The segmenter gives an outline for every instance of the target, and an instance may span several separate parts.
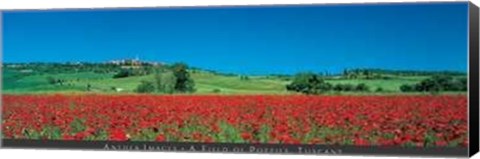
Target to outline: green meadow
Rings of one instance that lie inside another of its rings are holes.
[[[112,78],[115,73],[98,73],[90,72],[68,73],[42,74],[36,74],[26,73],[14,70],[4,70],[2,75],[3,85],[2,89],[4,93],[15,94],[57,93],[107,93],[111,94],[126,93],[135,93],[135,90],[141,81],[148,81],[154,78],[154,74],[121,78]],[[205,71],[196,71],[190,74],[195,83],[195,92],[192,94],[296,94],[296,92],[288,91],[285,86],[293,81],[274,76],[248,76],[248,81],[237,76],[217,74]],[[370,92],[361,92],[353,93],[345,92],[341,93],[337,92],[327,92],[327,94],[397,94],[401,93],[400,86],[404,84],[415,84],[429,77],[430,76],[392,76],[388,79],[346,79],[334,76],[324,80],[332,84],[351,84],[356,85],[362,83],[366,84],[370,88]],[[48,82],[47,77],[53,77],[65,80],[61,85],[57,84],[53,85]],[[87,90],[87,86],[91,87]]]

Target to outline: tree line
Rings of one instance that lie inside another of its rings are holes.
[[[467,77],[454,78],[453,76],[443,75],[438,75],[423,80],[418,83],[414,84],[405,84],[399,87],[402,92],[431,92],[450,91],[467,91],[468,87]]]
[[[381,69],[369,68],[361,69],[363,68],[359,68],[355,69],[346,69],[342,72],[344,76],[353,75],[360,76],[385,75],[409,76],[436,76],[440,75],[453,76],[467,75],[466,74],[465,72],[455,71],[431,71],[411,70],[401,70]]]
[[[331,91],[354,92],[365,92],[370,91],[370,90],[369,86],[363,83],[355,84],[342,83],[336,84],[332,84],[325,81],[322,77],[322,76],[312,73],[300,73],[296,75],[295,75],[292,82],[290,84],[286,85],[286,89],[289,91],[293,91],[302,93],[307,94],[319,94]]]
[[[285,86],[288,91],[299,92],[305,94],[320,94],[328,92],[368,92],[372,91],[368,85],[364,83],[353,84],[349,83],[343,83],[333,84],[325,81],[325,78],[319,75],[312,73],[302,73],[295,75],[291,83]],[[419,82],[414,84],[404,84],[399,87],[400,91],[405,92],[429,92],[434,93],[444,91],[467,91],[468,87],[467,78],[463,76],[459,77],[450,75],[435,75]],[[382,92],[383,88],[379,87],[373,91],[377,92]]]

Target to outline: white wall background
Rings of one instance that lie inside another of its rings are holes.
[[[116,7],[131,7],[174,6],[194,6],[217,5],[238,5],[261,4],[308,4],[315,3],[319,4],[326,3],[363,3],[386,2],[424,2],[430,0],[0,0],[0,9],[37,9],[60,8],[93,8]],[[177,159],[183,158],[204,159],[290,159],[325,159],[329,158],[338,159],[356,159],[379,158],[387,158],[394,159],[402,157],[387,157],[365,156],[332,156],[278,155],[256,154],[231,154],[209,153],[189,153],[167,152],[124,152],[102,151],[58,150],[44,150],[22,149],[0,149],[0,158],[11,158],[20,159],[24,158],[37,159],[41,158],[58,159],[70,158],[75,159],[101,158],[104,159],[147,159],[152,158],[161,159],[168,159],[172,158]],[[480,5],[480,0],[472,0],[475,4]],[[480,155],[477,154],[474,158],[480,159]],[[451,0],[433,0],[436,1],[453,1]]]

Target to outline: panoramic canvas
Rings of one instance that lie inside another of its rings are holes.
[[[195,143],[277,145],[321,145],[414,148],[450,148],[465,149],[469,146],[467,117],[468,63],[468,2],[449,3],[267,6],[205,7],[121,9],[3,11],[2,113],[2,137],[4,141],[75,141],[80,144],[84,141],[121,143],[125,146],[107,145],[98,147],[104,149],[135,149],[127,143]],[[282,149],[262,149],[258,146],[232,150],[239,152],[282,152]],[[299,153],[315,153],[316,149],[308,151],[299,147]]]

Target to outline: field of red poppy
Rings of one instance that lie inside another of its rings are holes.
[[[322,96],[288,95],[179,95],[97,95],[3,95],[3,107],[2,134],[4,138],[11,139],[85,140],[151,141],[242,143],[323,144],[352,145],[387,145],[427,147],[432,146],[455,146],[464,147],[468,146],[467,131],[467,99],[465,95],[409,95],[387,96]]]

